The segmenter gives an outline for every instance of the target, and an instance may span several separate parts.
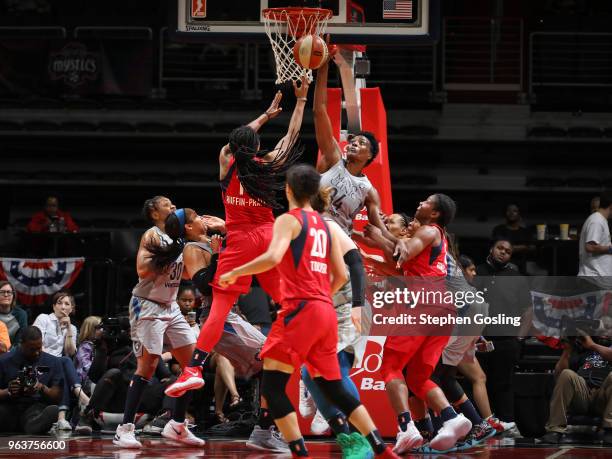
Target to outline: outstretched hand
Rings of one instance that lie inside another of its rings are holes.
[[[297,82],[293,81],[294,94],[297,99],[302,98],[306,98],[308,93],[309,85],[308,76],[304,73],[300,78],[300,85],[298,88]]]
[[[282,93],[279,89],[279,91],[277,91],[273,100],[270,106],[265,112],[266,116],[267,114],[268,119],[272,119],[279,115],[282,111],[282,107],[279,106],[282,99]]]

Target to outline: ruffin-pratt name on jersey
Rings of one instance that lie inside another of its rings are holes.
[[[248,198],[238,197],[226,195],[225,200],[227,204],[232,205],[240,206],[257,207],[262,207],[262,204],[258,201],[252,198]]]
[[[314,261],[310,261],[310,265],[311,271],[320,273],[325,274],[327,274],[327,264],[322,262]]]

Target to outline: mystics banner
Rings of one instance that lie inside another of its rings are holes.
[[[0,45],[0,74],[3,80],[3,88],[8,92],[39,97],[116,95],[148,96],[151,92],[153,75],[152,44],[151,40],[97,40],[25,39],[4,39]]]

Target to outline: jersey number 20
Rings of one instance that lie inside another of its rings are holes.
[[[326,258],[327,239],[327,235],[325,231],[320,229],[310,228],[310,236],[313,237],[313,243],[311,253],[311,257]]]

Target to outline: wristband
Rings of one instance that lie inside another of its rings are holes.
[[[297,100],[301,101],[305,101],[305,102],[307,101],[307,97],[301,97],[297,98]]]

